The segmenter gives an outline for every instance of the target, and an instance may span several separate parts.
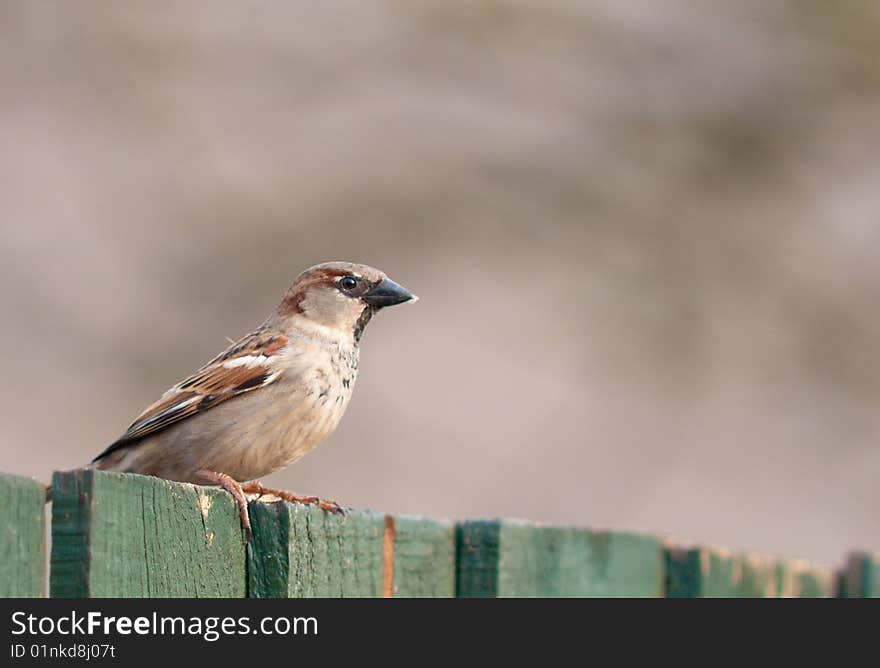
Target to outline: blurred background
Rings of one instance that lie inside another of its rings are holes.
[[[48,478],[52,470],[80,467],[118,436],[146,405],[268,315],[295,274],[316,262],[342,258],[376,265],[423,298],[417,305],[385,312],[366,331],[355,398],[338,432],[312,455],[264,482],[362,507],[446,517],[511,516],[549,522],[633,530],[829,564],[853,547],[880,548],[880,308],[880,12],[874,2],[668,0],[663,5],[629,0],[446,0],[290,2],[4,0],[0,5],[0,286],[3,426],[0,432],[0,470]]]

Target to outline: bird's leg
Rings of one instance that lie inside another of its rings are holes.
[[[249,541],[253,536],[248,509],[248,502],[242,485],[236,481],[229,475],[204,469],[196,471],[196,475],[214,484],[218,485],[228,492],[235,500],[239,508],[242,528],[245,532],[247,541]]]
[[[296,494],[292,492],[264,487],[259,481],[251,481],[253,482],[244,483],[241,487],[244,492],[263,495],[270,494],[289,502],[316,505],[323,510],[339,514],[344,514],[343,508],[335,501],[327,499],[322,499],[312,496],[304,496]]]

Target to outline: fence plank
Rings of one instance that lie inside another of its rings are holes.
[[[452,523],[436,521],[423,518],[403,516],[394,518],[394,546],[393,597],[455,597],[455,528]]]
[[[703,548],[683,548],[669,547],[665,550],[667,598],[755,598],[778,597],[825,597],[833,595],[833,578],[831,573],[822,569],[811,567],[803,562],[782,562],[772,559]]]
[[[30,598],[43,596],[45,581],[45,524],[44,515],[45,493],[44,486],[35,480],[0,473],[0,598],[17,597]]]
[[[243,597],[246,588],[245,552],[237,507],[229,495],[221,491],[144,476],[88,470],[77,470],[53,474],[52,541],[50,595],[56,597]]]
[[[597,532],[580,529],[536,526],[524,522],[504,520],[463,521],[457,528],[458,571],[457,576],[457,594],[461,597],[552,597],[623,596],[654,597],[663,595],[663,552],[660,542],[652,537],[620,532]]]
[[[250,509],[254,530],[254,540],[248,551],[249,596],[258,598],[275,597],[319,597],[450,596],[454,595],[454,536],[452,525],[416,518],[393,518],[367,511],[350,511],[343,516],[327,513],[315,507],[279,502],[251,502]]]
[[[250,511],[254,532],[254,539],[248,550],[248,595],[257,598],[344,597],[372,597],[381,595],[383,584],[383,548],[384,520],[382,515],[369,512],[352,511],[343,516],[325,512],[314,506],[277,501],[273,503],[251,502]]]
[[[854,552],[849,555],[847,562],[840,579],[840,596],[846,598],[880,598],[880,555],[863,552]]]

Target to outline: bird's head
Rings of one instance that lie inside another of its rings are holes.
[[[366,265],[347,262],[329,262],[314,266],[301,273],[289,288],[277,310],[276,316],[282,319],[304,319],[321,326],[352,334],[355,341],[359,340],[364,328],[374,313],[381,308],[418,300],[413,294],[387,277],[382,271]]]

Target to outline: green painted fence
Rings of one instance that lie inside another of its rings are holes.
[[[54,474],[52,488],[52,544],[50,568],[50,596],[55,597],[242,597],[246,595],[245,551],[237,508],[230,495],[218,490],[170,482],[158,478],[85,470]]]
[[[278,501],[249,503],[255,537],[246,546],[237,509],[231,497],[223,491],[150,477],[78,469],[53,475],[52,536],[50,595],[54,597],[302,597],[454,596],[454,526],[416,518],[396,518],[357,510],[340,516],[309,506]]]
[[[42,484],[30,479],[15,476],[0,474],[0,597],[39,597],[43,595],[45,580],[45,527],[44,516],[45,490]]]
[[[451,597],[455,595],[454,528],[452,524],[417,518],[385,516],[366,511],[352,511],[343,516],[324,512],[315,507],[278,501],[273,503],[251,502],[250,507],[254,529],[254,540],[249,550],[249,594],[253,597]]]
[[[465,521],[458,527],[458,559],[457,592],[460,597],[560,597],[613,596],[660,597],[664,595],[664,567],[662,546],[657,539],[630,533],[598,532],[569,528],[546,527],[515,521],[492,521]]]
[[[342,516],[265,497],[250,502],[254,536],[246,544],[234,501],[223,491],[149,477],[85,470],[55,473],[51,487],[51,529],[44,520],[45,489],[39,481],[0,474],[0,597],[35,597],[45,595],[47,531],[51,531],[51,557],[48,570],[48,594],[54,597],[673,597],[880,597],[880,557],[864,552],[852,553],[837,573],[796,561],[782,561],[697,546],[683,547],[635,533],[544,526],[513,520],[483,520],[455,523],[353,510]]]
[[[834,596],[836,592],[835,576],[829,571],[811,566],[803,562],[785,562],[742,554],[734,554],[724,551],[701,548],[683,548],[669,547],[665,550],[666,568],[666,596],[672,598],[715,597],[731,598],[778,597],[794,597],[809,598]]]

